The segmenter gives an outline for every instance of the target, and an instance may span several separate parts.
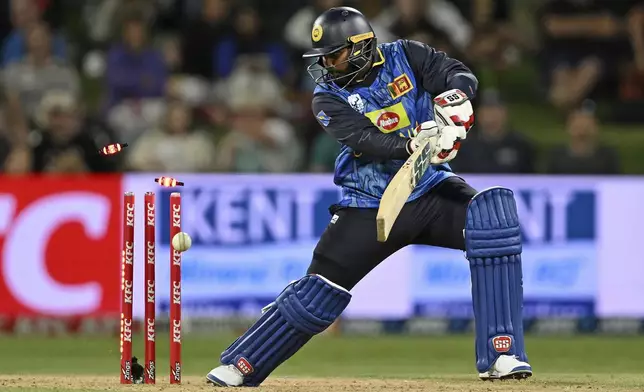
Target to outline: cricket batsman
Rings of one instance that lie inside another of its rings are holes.
[[[422,43],[406,39],[380,45],[368,20],[357,10],[347,7],[330,8],[317,18],[312,28],[312,49],[302,57],[318,59],[309,69],[317,84],[312,103],[313,113],[323,128],[340,142],[342,147],[335,164],[334,182],[342,188],[342,199],[330,208],[332,218],[315,249],[306,275],[288,285],[273,303],[264,308],[260,319],[220,355],[221,365],[207,373],[208,381],[219,386],[258,386],[282,363],[293,355],[313,337],[322,332],[338,318],[351,300],[350,290],[384,259],[407,245],[420,244],[463,250],[470,265],[476,336],[475,343],[476,367],[482,380],[528,378],[532,373],[525,350],[522,322],[523,296],[521,259],[522,245],[516,206],[512,190],[496,187],[478,192],[451,171],[448,162],[454,159],[474,120],[470,99],[475,97],[478,81],[469,69],[460,62]],[[391,179],[420,144],[429,139],[431,146],[431,165],[410,195],[385,243],[377,240],[376,216],[381,197]]]

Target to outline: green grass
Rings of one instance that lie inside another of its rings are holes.
[[[474,375],[473,339],[469,336],[421,337],[332,337],[322,336],[315,339],[275,373],[283,375],[321,377],[392,377],[421,378],[445,374]],[[117,339],[97,338],[50,338],[28,337],[21,338],[1,337],[0,374],[117,374],[119,356]],[[642,373],[644,369],[644,337],[539,337],[534,336],[526,338],[530,361],[537,373],[560,373],[577,374],[600,373],[610,374],[627,373]],[[220,352],[232,341],[230,336],[209,338],[189,337],[184,338],[183,355],[184,373],[190,375],[203,375],[217,364]],[[167,340],[159,336],[157,346],[159,372],[167,370],[168,347]],[[137,338],[134,353],[143,361],[142,338]]]
[[[340,391],[375,392],[409,391],[474,392],[508,391],[535,392],[551,391],[644,392],[644,336],[626,337],[579,336],[573,337],[545,337],[531,336],[527,337],[528,353],[536,375],[523,382],[485,383],[477,380],[474,364],[473,337],[463,335],[438,337],[399,336],[380,337],[320,336],[275,371],[260,389],[265,392],[293,392],[297,391],[326,392]],[[13,392],[55,391],[59,392],[90,391],[129,391],[132,387],[118,384],[119,364],[118,342],[116,338],[75,338],[9,337],[0,337],[0,390]],[[183,379],[181,390],[189,392],[205,390],[205,374],[218,363],[219,354],[233,340],[233,336],[200,337],[186,336],[183,347]],[[158,338],[157,385],[135,386],[137,390],[155,392],[177,389],[168,385],[168,346],[166,337],[161,334]],[[134,353],[143,361],[142,337],[136,337]]]

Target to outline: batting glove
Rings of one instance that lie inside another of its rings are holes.
[[[474,115],[471,103],[467,95],[460,90],[456,89],[452,89],[439,95],[434,98],[434,115],[439,127],[439,140],[436,145],[436,151],[431,161],[432,164],[437,164],[449,162],[456,157],[462,140],[466,139],[467,133],[474,123]]]
[[[433,153],[430,162],[433,164],[439,164],[448,162],[455,158],[460,147],[461,140],[466,139],[466,131],[464,127],[447,125],[440,129],[439,134],[433,138],[437,139],[433,143]]]
[[[412,132],[413,137],[408,141],[407,146],[407,152],[411,155],[418,147],[423,141],[429,138],[435,138],[432,141],[432,145],[434,145],[436,141],[435,140],[439,133],[439,129],[437,123],[434,121],[426,121],[417,126]]]

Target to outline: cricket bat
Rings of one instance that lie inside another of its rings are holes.
[[[429,137],[419,145],[417,149],[405,162],[389,183],[382,196],[377,214],[377,239],[380,243],[386,241],[399,214],[414,189],[423,176],[430,165],[432,145]]]

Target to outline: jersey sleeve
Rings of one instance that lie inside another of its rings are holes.
[[[366,117],[357,112],[344,102],[328,94],[323,93],[314,95],[312,103],[312,110],[315,117],[325,131],[341,143],[369,157],[383,159],[406,159],[410,156],[406,149],[408,139],[402,138],[396,134],[384,134]]]
[[[458,89],[466,93],[470,99],[475,97],[478,85],[478,81],[469,68],[459,61],[450,57],[446,53],[437,50],[421,42],[410,40],[402,40],[402,44],[416,78],[427,92],[433,95],[437,95],[451,89]]]

